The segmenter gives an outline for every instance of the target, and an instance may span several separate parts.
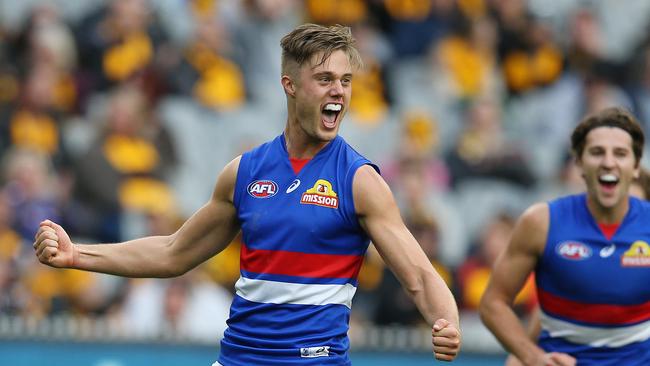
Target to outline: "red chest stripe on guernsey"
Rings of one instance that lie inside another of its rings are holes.
[[[547,292],[540,289],[538,292],[540,304],[543,310],[549,314],[559,316],[568,319],[586,323],[606,325],[620,325],[633,324],[650,319],[650,301],[641,304],[631,305],[593,304],[572,301]]]
[[[317,278],[356,278],[358,274],[363,260],[363,256],[351,255],[317,254],[283,251],[251,249],[242,244],[241,255],[241,268],[246,271],[257,273],[283,275]]]

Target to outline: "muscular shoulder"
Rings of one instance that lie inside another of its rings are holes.
[[[224,201],[233,202],[234,193],[241,156],[240,154],[226,165],[218,176],[213,195],[213,199]]]
[[[548,228],[549,218],[549,207],[547,203],[536,203],[529,207],[522,215],[520,219],[520,224],[525,226],[529,229],[542,229],[544,230]]]
[[[538,253],[542,253],[546,241],[550,218],[548,203],[536,203],[528,208],[521,216],[518,221],[513,234],[513,243],[521,248]]]
[[[355,205],[355,210],[358,215],[367,215],[370,211],[378,209],[387,205],[394,205],[394,200],[391,191],[387,184],[372,165],[365,164],[358,168],[354,174],[353,183],[353,193]]]

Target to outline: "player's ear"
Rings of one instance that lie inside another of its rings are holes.
[[[285,92],[288,95],[295,97],[296,90],[296,86],[294,80],[288,75],[282,75],[281,82]]]

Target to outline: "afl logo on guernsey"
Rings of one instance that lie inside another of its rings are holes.
[[[275,195],[278,191],[278,185],[274,181],[270,180],[258,180],[249,184],[247,190],[250,195],[256,198],[269,198]]]
[[[591,249],[585,244],[578,242],[570,241],[559,243],[559,245],[556,248],[556,253],[560,256],[565,259],[576,261],[580,261],[591,257],[592,253]]]
[[[300,202],[302,204],[309,204],[316,205],[324,207],[333,208],[338,208],[338,199],[337,194],[332,188],[332,184],[328,181],[323,179],[319,179],[314,185],[313,187],[307,190],[302,194]]]

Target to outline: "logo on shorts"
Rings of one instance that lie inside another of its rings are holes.
[[[563,258],[574,261],[580,261],[591,257],[592,253],[591,248],[584,244],[579,242],[571,241],[567,241],[559,244],[556,248],[556,253]]]
[[[330,346],[320,346],[316,347],[311,347],[301,348],[300,351],[300,356],[304,358],[324,357],[329,356],[329,352]]]
[[[624,252],[621,258],[621,265],[625,267],[650,267],[650,246],[647,242],[643,241],[635,241],[628,250]]]
[[[249,184],[247,190],[250,195],[256,198],[269,198],[275,195],[278,191],[278,185],[274,181],[270,180],[258,180]]]
[[[318,179],[312,188],[309,189],[302,194],[300,202],[302,204],[311,204],[331,208],[338,208],[338,198],[336,192],[334,192],[332,188],[332,184],[328,181],[323,179]]]

